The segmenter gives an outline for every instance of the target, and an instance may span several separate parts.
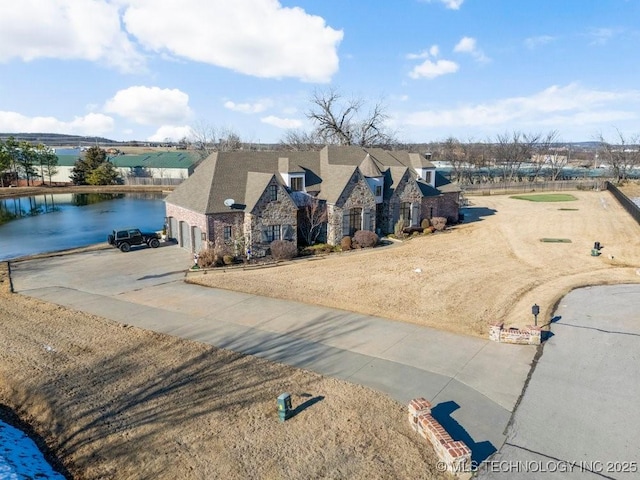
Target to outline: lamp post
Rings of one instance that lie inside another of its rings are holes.
[[[532,313],[534,316],[534,325],[537,326],[537,317],[539,313],[540,309],[540,307],[536,304],[534,304],[531,309]]]

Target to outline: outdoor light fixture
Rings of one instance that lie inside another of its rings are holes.
[[[537,317],[540,311],[540,307],[536,304],[535,303],[532,307],[531,311],[534,316],[534,325],[537,326]]]

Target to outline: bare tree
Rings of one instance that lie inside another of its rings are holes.
[[[304,192],[293,192],[293,198],[299,209],[297,218],[298,222],[298,230],[300,235],[307,245],[314,245],[322,231],[322,227],[327,221],[328,216],[325,202]]]
[[[497,135],[494,147],[494,153],[496,164],[501,172],[502,180],[506,182],[511,182],[517,179],[523,162],[530,160],[533,152],[534,147],[540,139],[540,134],[524,134],[518,131],[513,131],[511,134],[507,133]]]
[[[191,126],[189,140],[194,149],[197,153],[198,157],[198,161],[202,161],[214,152],[217,151],[217,133],[215,127],[205,122],[200,121]]]
[[[197,153],[199,162],[203,160],[216,151],[233,151],[242,149],[242,142],[240,137],[233,129],[226,128],[219,131],[213,126],[205,122],[197,122],[191,129],[191,134],[189,140],[193,147]]]
[[[542,170],[547,169],[549,170],[552,182],[557,180],[562,170],[568,163],[568,156],[564,154],[564,149],[560,148],[558,131],[554,130],[547,133],[538,143],[535,147],[535,158],[533,163],[536,165],[536,178]]]
[[[640,152],[639,147],[640,137],[636,135],[630,138],[626,138],[623,133],[616,129],[618,140],[618,144],[612,144],[606,141],[601,132],[598,136],[599,148],[601,154],[605,161],[610,167],[612,175],[618,183],[626,179],[628,175],[628,170],[636,166],[640,165]]]
[[[362,111],[365,106],[365,101],[360,98],[345,100],[335,88],[324,92],[316,90],[311,99],[311,109],[307,112],[307,116],[316,126],[315,135],[325,143],[343,145],[376,146],[386,146],[396,142],[394,134],[389,131],[385,124],[388,116],[382,103],[377,103],[364,115]]]
[[[322,148],[324,142],[316,133],[315,131],[307,132],[300,130],[288,130],[280,141],[279,149],[291,151],[307,151],[318,150]]]

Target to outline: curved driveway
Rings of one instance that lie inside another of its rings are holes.
[[[386,393],[404,404],[414,397],[423,396],[432,401],[434,415],[456,440],[463,440],[471,447],[474,461],[482,461],[502,446],[506,437],[504,433],[527,377],[536,347],[503,345],[476,338],[339,310],[203,287],[184,283],[184,268],[191,263],[190,254],[175,246],[156,249],[141,249],[125,254],[113,249],[12,262],[12,278],[15,292],[94,314],[120,322],[265,358],[371,387]]]

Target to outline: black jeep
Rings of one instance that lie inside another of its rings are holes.
[[[159,235],[154,232],[142,232],[136,228],[128,228],[124,229],[113,230],[111,235],[109,233],[107,240],[109,244],[119,249],[123,252],[129,252],[132,245],[148,245],[149,247],[156,248],[160,245]]]

